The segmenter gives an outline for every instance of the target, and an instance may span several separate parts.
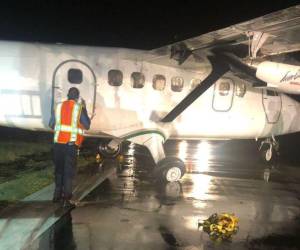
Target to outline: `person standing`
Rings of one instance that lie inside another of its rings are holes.
[[[55,167],[55,188],[53,196],[53,202],[63,202],[63,206],[73,206],[71,199],[72,197],[72,182],[75,175],[77,152],[82,143],[84,138],[83,135],[84,130],[88,130],[90,127],[90,119],[88,116],[84,99],[80,104],[78,101],[80,94],[78,88],[73,87],[68,90],[68,100],[58,104],[52,113],[49,123],[49,125],[54,131],[53,159]]]

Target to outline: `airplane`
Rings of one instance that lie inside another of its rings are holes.
[[[163,146],[167,139],[197,140],[258,139],[262,140],[260,150],[266,161],[270,161],[275,157],[278,146],[275,136],[292,133],[300,131],[300,104],[288,94],[300,94],[300,66],[299,62],[300,40],[300,4],[280,11],[153,50],[147,51],[118,48],[95,47],[58,44],[48,44],[5,41],[0,41],[0,125],[39,131],[50,131],[48,124],[51,112],[56,104],[65,100],[69,88],[75,86],[80,90],[81,98],[85,100],[88,112],[92,120],[91,129],[85,132],[86,136],[111,138],[109,143],[99,146],[100,153],[115,157],[120,151],[121,145],[125,140],[147,147],[156,164],[154,174],[161,180],[171,182],[178,181],[185,172],[184,161],[175,157],[166,157]]]

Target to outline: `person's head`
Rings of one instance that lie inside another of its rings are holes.
[[[76,102],[79,98],[80,93],[78,89],[75,87],[71,87],[68,92],[68,95],[67,96],[69,100],[76,100]]]

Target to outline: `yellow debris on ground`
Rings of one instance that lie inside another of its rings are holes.
[[[238,219],[234,214],[224,213],[220,214],[214,213],[207,219],[201,222],[198,222],[198,230],[201,226],[203,231],[209,234],[210,239],[214,241],[219,242],[226,240],[231,240],[232,236],[238,232]]]
[[[99,163],[102,161],[102,158],[100,154],[98,153],[96,156],[96,162]]]

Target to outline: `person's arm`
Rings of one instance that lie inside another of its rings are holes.
[[[89,130],[91,122],[89,117],[88,116],[87,111],[84,105],[82,108],[80,119],[80,123],[84,126],[84,129]]]
[[[55,120],[55,114],[54,110],[52,110],[51,115],[51,117],[49,121],[48,126],[52,129],[54,129],[56,121]]]

